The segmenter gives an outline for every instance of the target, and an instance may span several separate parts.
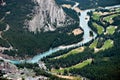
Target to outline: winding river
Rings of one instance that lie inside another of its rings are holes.
[[[90,10],[85,10],[80,13],[82,14],[78,16],[79,18],[79,22],[80,20],[79,25],[83,30],[84,31],[83,40],[84,41],[78,42],[78,43],[65,46],[60,46],[55,48],[51,48],[47,51],[39,54],[39,55],[34,56],[32,59],[28,60],[24,61],[26,60],[19,60],[21,61],[13,60],[5,60],[10,62],[16,64],[18,64],[22,62],[36,63],[44,57],[45,57],[52,54],[53,53],[58,51],[67,49],[71,48],[78,47],[86,43],[87,43],[96,37],[98,35],[94,32],[93,32],[88,25],[88,23],[90,16],[87,15],[88,12],[92,10],[95,10],[93,9],[88,9]],[[106,6],[107,9],[116,7],[120,7],[120,5],[115,6],[107,7]],[[90,37],[90,35],[89,31],[92,31],[93,33],[94,36],[92,37]],[[80,4],[79,3],[75,3],[75,4],[72,8],[76,7]]]
[[[26,61],[24,60],[19,61],[15,60],[10,60],[10,62],[17,64],[21,63],[22,62],[36,63],[44,57],[45,57],[53,53],[58,51],[67,49],[71,48],[78,47],[90,41],[96,37],[98,35],[93,32],[94,36],[92,37],[90,37],[89,31],[92,31],[89,27],[88,25],[89,17],[87,14],[87,12],[91,11],[89,10],[84,10],[86,11],[82,11],[81,13],[82,14],[78,16],[79,18],[79,22],[80,20],[79,25],[83,30],[84,31],[83,40],[84,41],[78,42],[78,43],[65,46],[60,46],[52,49],[52,48],[45,52],[41,53],[40,54],[35,56],[31,59]],[[72,8],[73,10],[76,6],[77,5],[78,7],[78,3],[76,3]]]

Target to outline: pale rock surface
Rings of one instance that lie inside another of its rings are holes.
[[[28,27],[27,27],[30,32],[35,32],[35,34],[37,30],[38,32],[45,31],[53,31],[57,28],[59,27],[63,27],[72,23],[70,22],[73,22],[73,19],[67,16],[65,12],[63,11],[62,7],[57,5],[55,1],[56,0],[34,0],[34,1],[37,5],[35,8],[35,13],[32,20],[28,21]]]

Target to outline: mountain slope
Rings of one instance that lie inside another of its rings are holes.
[[[64,26],[70,24],[70,22],[68,21],[72,20],[71,22],[73,21],[70,17],[69,18],[63,10],[62,7],[58,6],[55,2],[54,0],[34,0],[36,4],[37,4],[39,5],[35,7],[35,14],[33,18],[33,19],[28,22],[29,28],[28,26],[29,31],[33,31],[33,32],[45,30],[43,31],[53,31],[58,27]]]
[[[37,0],[6,0],[6,5],[4,6],[0,5],[0,20],[3,20],[1,21],[0,22],[0,29],[3,30],[5,29],[7,24],[10,26],[9,30],[3,33],[2,32],[2,37],[6,40],[12,45],[14,49],[17,49],[17,51],[11,51],[13,50],[7,51],[9,50],[4,51],[4,54],[7,54],[13,56],[24,56],[24,57],[28,55],[31,56],[32,54],[32,56],[38,53],[43,52],[47,50],[51,47],[55,47],[64,44],[69,44],[77,42],[79,40],[81,40],[82,36],[74,36],[73,34],[69,35],[67,34],[70,32],[74,29],[79,27],[78,21],[76,20],[74,20],[64,12],[62,8],[56,4],[54,0],[50,1],[52,0],[38,0],[41,2],[37,2]],[[6,44],[2,45],[3,48]],[[36,34],[33,33],[37,32],[36,33]],[[70,21],[72,22],[69,22]],[[69,24],[70,23],[72,24]],[[50,31],[51,30],[53,31]],[[42,32],[39,32],[40,31]],[[45,31],[47,32],[44,32]],[[26,55],[23,55],[24,54]]]

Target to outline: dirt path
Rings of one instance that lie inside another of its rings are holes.
[[[64,4],[61,6],[66,8],[75,10],[77,13],[82,12],[82,10],[78,7],[79,3],[75,2],[75,4],[76,5],[72,6],[69,4]]]
[[[10,51],[11,50],[17,50],[12,48],[14,47],[9,43],[9,41],[5,39],[2,37],[2,33],[3,33],[9,30],[10,28],[10,27],[7,23],[6,28],[6,29],[2,31],[0,31],[0,38],[6,41],[7,43],[8,44],[9,44],[9,48],[3,47],[0,46],[0,50],[2,53],[6,50]]]
[[[9,44],[9,48],[5,47],[1,47],[0,45],[0,52],[2,53],[6,50],[10,51],[11,50],[18,50],[13,48],[13,47],[8,40],[4,39],[2,36],[3,33],[8,31],[10,28],[9,24],[6,24],[6,26],[5,30],[1,31],[0,32],[0,38],[5,41],[6,41],[7,44]],[[5,21],[3,20],[7,17],[6,16],[10,14],[10,11],[9,11],[5,13],[5,17],[4,15],[0,20],[0,22]]]
[[[55,75],[61,78],[63,78],[73,80],[76,78],[72,76],[67,76],[59,75]]]

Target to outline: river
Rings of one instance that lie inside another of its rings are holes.
[[[53,53],[58,51],[67,49],[71,48],[78,47],[90,41],[96,37],[98,35],[93,32],[94,36],[92,37],[90,37],[89,31],[93,31],[89,28],[88,23],[90,17],[87,15],[87,12],[91,11],[89,10],[84,10],[86,11],[82,11],[81,13],[82,14],[78,16],[79,18],[79,22],[80,20],[79,25],[83,30],[84,31],[83,40],[84,41],[78,42],[78,43],[65,46],[60,46],[52,49],[51,47],[48,51],[41,53],[40,54],[35,56],[31,59],[26,61],[24,60],[19,61],[15,60],[10,60],[10,62],[17,64],[21,62],[36,63],[44,57],[45,57],[52,54]],[[77,7],[78,5],[78,4],[77,2],[74,6],[75,7],[77,3]]]
[[[36,63],[37,62],[42,59],[42,58],[47,56],[51,54],[60,50],[63,50],[71,48],[78,47],[90,41],[96,37],[98,35],[93,32],[93,35],[95,36],[91,37],[90,36],[89,31],[92,31],[88,25],[89,17],[87,14],[87,12],[91,11],[90,10],[86,10],[80,13],[82,14],[79,16],[80,21],[79,26],[83,29],[84,33],[83,37],[83,41],[79,42],[78,43],[65,46],[61,46],[51,49],[48,51],[41,54],[35,56],[30,60],[26,61],[29,62]],[[86,19],[87,17],[87,21]]]
[[[19,60],[21,61],[13,60],[6,60],[8,61],[15,64],[18,64],[22,62],[35,63],[36,63],[44,57],[45,57],[52,54],[53,53],[58,51],[67,49],[71,48],[78,47],[86,43],[87,43],[96,37],[98,35],[93,31],[91,30],[89,26],[88,27],[88,23],[90,16],[87,15],[88,12],[92,10],[95,10],[93,9],[88,9],[90,10],[85,10],[80,13],[82,14],[78,16],[79,18],[79,22],[80,20],[79,25],[83,30],[84,31],[83,40],[84,41],[78,42],[78,43],[65,46],[60,46],[55,48],[51,48],[47,51],[39,54],[39,55],[34,56],[32,59],[28,60]],[[104,8],[108,9],[116,7],[120,7],[120,5],[114,5],[116,6],[106,7]],[[92,31],[93,33],[94,36],[92,37],[90,37],[90,35],[89,31]],[[78,3],[75,3],[75,5],[72,7],[76,7],[77,4],[78,7]]]

